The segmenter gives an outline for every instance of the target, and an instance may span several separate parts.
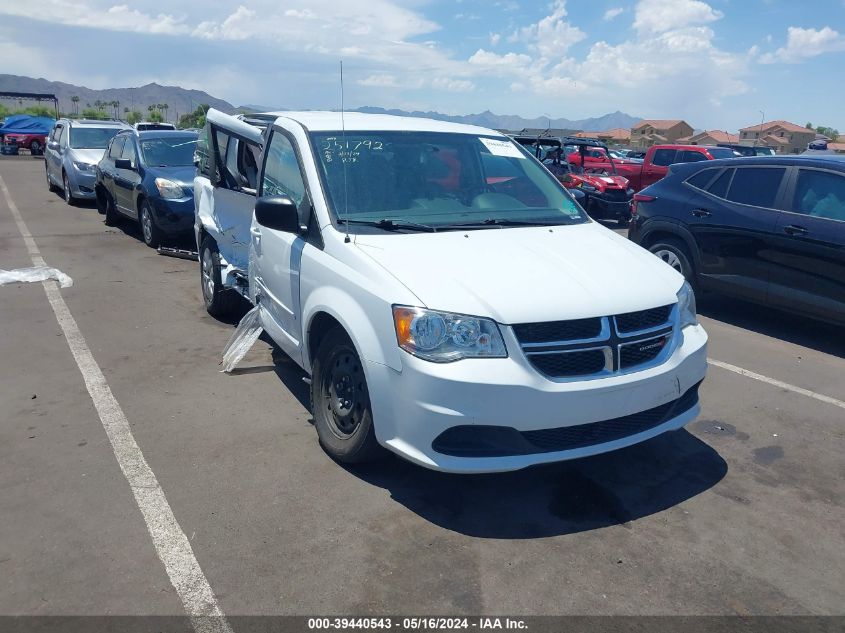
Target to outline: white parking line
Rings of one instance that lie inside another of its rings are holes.
[[[84,380],[86,386],[112,447],[118,463],[131,488],[137,504],[143,516],[157,554],[164,565],[171,582],[178,594],[195,630],[199,633],[232,633],[231,627],[222,611],[185,535],[179,525],[155,475],[147,463],[131,432],[130,425],[60,293],[55,281],[43,281],[43,285],[50,304]],[[0,175],[0,187],[34,265],[39,266],[46,265],[38,247],[13,200],[4,181]]]
[[[820,393],[815,392],[756,373],[737,366],[713,359],[708,358],[708,363],[714,366],[719,367],[746,377],[754,379],[799,394],[845,409],[845,402]]]

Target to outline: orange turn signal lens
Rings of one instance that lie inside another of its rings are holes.
[[[411,343],[411,324],[415,314],[415,310],[405,307],[397,307],[393,307],[393,313],[397,338],[400,347],[408,347]]]

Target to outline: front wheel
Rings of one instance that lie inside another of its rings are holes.
[[[67,172],[63,172],[63,189],[64,199],[67,205],[72,205],[76,202],[72,194],[68,177],[66,173]]]
[[[312,369],[311,394],[314,422],[321,445],[332,458],[344,463],[361,463],[375,460],[384,455],[384,450],[378,443],[376,438],[367,384],[360,358],[347,334],[340,328],[336,328],[327,333],[319,345]]]
[[[683,275],[690,284],[694,284],[695,277],[690,255],[685,245],[676,239],[669,238],[660,240],[648,248],[651,252]]]
[[[151,204],[146,200],[142,200],[139,212],[139,221],[141,226],[143,239],[146,245],[152,248],[157,248],[162,241],[161,230],[156,226],[153,216]]]
[[[30,151],[32,156],[40,155],[41,151],[41,143],[37,140],[33,140],[30,145]]]

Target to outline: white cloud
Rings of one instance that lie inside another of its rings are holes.
[[[432,80],[431,85],[436,89],[451,92],[461,93],[470,92],[475,89],[475,84],[470,81],[439,77]]]
[[[501,34],[497,33],[490,33],[489,36],[490,45],[494,47],[498,45],[501,39]]]
[[[566,54],[570,47],[586,38],[586,34],[582,30],[566,21],[567,14],[566,7],[566,0],[555,0],[552,6],[552,12],[536,23],[524,28],[519,31],[519,39],[528,44],[530,48],[538,51],[543,58],[548,59],[559,58]]]
[[[714,9],[708,4],[701,0],[640,0],[636,7],[635,12],[634,28],[643,33],[659,33],[686,27],[692,25],[708,23],[723,18],[723,12]]]
[[[778,62],[797,63],[824,53],[845,51],[845,36],[828,26],[820,29],[789,27],[787,31],[787,45],[778,49],[773,53],[764,54],[760,59],[760,63],[773,63]]]
[[[606,21],[610,21],[614,19],[626,11],[623,7],[617,7],[609,9],[604,13],[603,18]]]
[[[489,69],[496,68],[510,70],[519,70],[530,64],[532,59],[529,55],[510,52],[502,55],[482,49],[480,49],[468,59],[469,64],[477,67]]]
[[[71,0],[27,0],[27,2],[6,3],[0,6],[0,14],[25,17],[68,25],[116,31],[136,32],[156,34],[177,35],[188,33],[190,29],[183,18],[164,13],[154,14],[131,9],[125,4],[109,6],[89,6],[84,3]]]

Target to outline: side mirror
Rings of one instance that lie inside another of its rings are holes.
[[[131,160],[129,159],[117,158],[119,159],[115,159],[115,167],[118,169],[122,169],[131,170],[132,168]]]
[[[52,150],[58,150],[60,146],[59,147],[59,142],[55,141],[49,141],[47,144],[48,148]]]
[[[257,199],[254,212],[256,221],[259,225],[271,229],[295,234],[299,234],[301,230],[297,206],[288,196],[274,196],[272,197],[262,197]]]

